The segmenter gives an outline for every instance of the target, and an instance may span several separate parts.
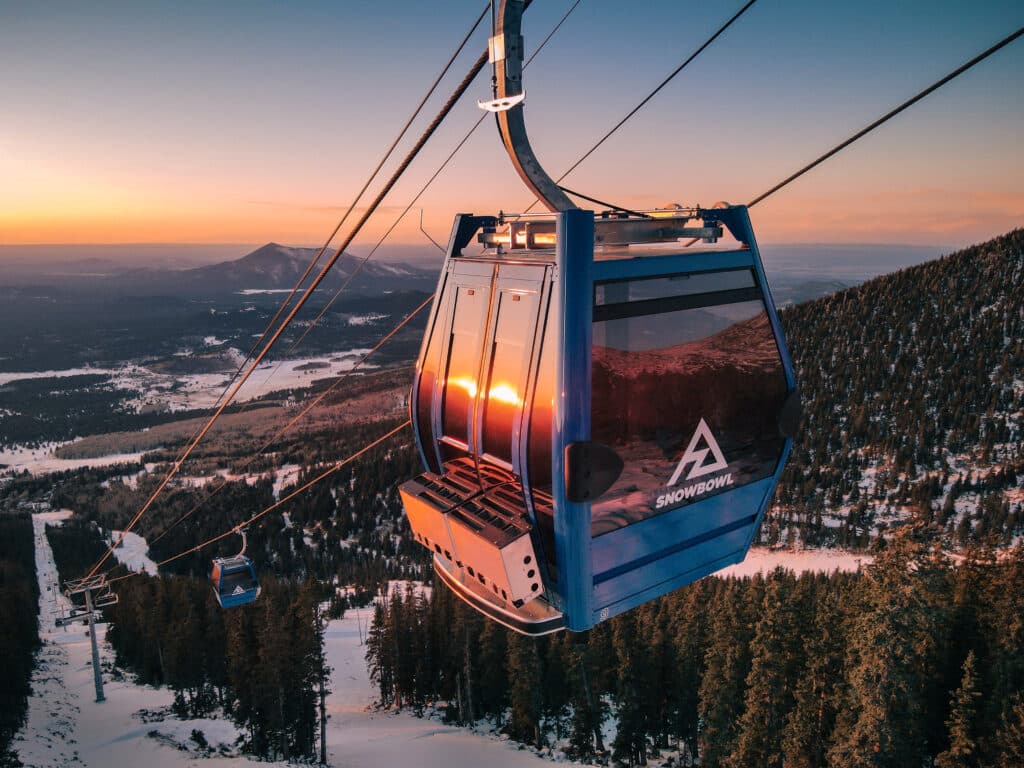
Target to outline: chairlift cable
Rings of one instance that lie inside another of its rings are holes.
[[[215,406],[220,403],[244,368],[263,343],[270,332],[329,246],[385,163],[391,156],[442,80],[446,76],[457,57],[461,54],[471,37],[490,10],[491,4],[489,0],[486,5],[418,104],[340,219],[323,245],[318,250],[285,298],[281,302],[272,318],[230,378],[215,402]],[[195,438],[196,431],[185,443],[186,446]],[[267,380],[277,372],[276,367]]]
[[[411,425],[411,420],[407,419],[402,423],[343,459],[339,460],[318,475],[290,493],[246,520],[233,526],[229,529],[186,550],[154,564],[159,568],[207,547],[248,527],[273,511],[279,508],[316,484],[348,465],[402,431]],[[110,583],[133,577],[137,572],[132,573],[109,580]]]
[[[271,320],[227,384],[215,404],[219,402],[260,346],[279,319],[281,315],[321,258],[384,165],[391,156],[409,129],[467,44],[473,34],[488,13],[491,4],[488,2],[420,101],[340,219],[325,242],[316,253],[297,282],[282,302]],[[284,362],[283,358],[265,379],[264,384],[270,381]],[[299,342],[295,342],[285,355],[285,359],[294,350]]]
[[[1024,26],[1014,32],[915,95],[828,151],[747,203],[749,209],[786,186],[831,157],[882,125],[889,120],[976,65],[1024,34]]]
[[[629,120],[646,105],[681,72],[720,36],[754,4],[757,0],[750,0],[722,25],[699,47],[666,77],[644,98],[565,171],[555,180],[558,184],[563,180],[588,158]],[[523,212],[529,212],[539,201],[535,199]]]
[[[409,211],[413,207],[488,116],[485,112],[463,137],[399,215],[335,294],[324,306],[302,334],[294,343],[287,354],[291,354],[295,350],[318,323],[355,277],[372,257]],[[542,50],[573,12],[582,0],[577,0],[572,4],[523,65],[524,70]]]

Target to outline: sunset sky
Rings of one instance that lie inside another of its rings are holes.
[[[0,2],[0,243],[321,243],[484,4],[482,0],[271,2]],[[564,184],[628,207],[746,201],[1024,23],[1021,0],[823,2],[819,0],[761,0]],[[966,244],[1024,225],[1024,38],[1019,40],[757,208],[752,215],[761,241]],[[561,173],[743,3],[584,0],[526,73],[526,116],[536,152],[553,176]],[[422,200],[427,229],[442,240],[456,211],[522,210],[532,199],[513,172],[491,122],[486,122]],[[352,251],[374,242],[479,116],[476,100],[489,98],[489,67],[394,190]],[[571,4],[571,0],[536,0],[523,20],[528,55]],[[408,147],[487,42],[483,25],[404,146]],[[393,235],[396,243],[424,243],[413,214]]]

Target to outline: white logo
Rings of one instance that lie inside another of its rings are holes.
[[[702,417],[681,459],[667,485],[671,487],[677,483],[684,468],[692,462],[693,466],[685,479],[688,481],[729,467],[714,435],[705,421]],[[702,440],[706,447],[698,447]]]

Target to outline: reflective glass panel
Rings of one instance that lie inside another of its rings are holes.
[[[682,307],[660,312],[631,282],[598,286],[605,307],[596,307],[593,329],[592,406],[592,438],[615,449],[624,460],[625,470],[612,488],[592,505],[592,534],[596,536],[772,475],[785,444],[777,429],[777,417],[787,389],[782,364],[766,311],[756,289],[727,283],[739,275],[753,277],[747,270],[706,275],[711,292],[674,302],[671,294],[656,297],[663,307]],[[718,303],[722,298],[743,299]]]
[[[512,440],[515,418],[522,411],[528,361],[526,354],[527,346],[532,346],[537,316],[537,293],[502,291],[498,295],[497,317],[490,374],[484,404],[483,439],[483,452],[506,462],[512,462]]]
[[[488,291],[459,285],[457,291],[445,379],[444,399],[442,410],[442,427],[444,436],[453,438],[464,444],[469,444],[469,426],[471,422],[471,410],[478,392],[478,378],[481,352],[481,338],[485,328],[485,317],[488,301]]]

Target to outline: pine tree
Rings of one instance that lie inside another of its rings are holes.
[[[571,692],[570,705],[572,709],[572,720],[570,728],[570,743],[571,753],[577,760],[588,761],[604,750],[601,728],[605,713],[605,708],[600,698],[594,694],[593,682],[594,676],[590,643],[592,632],[584,636],[575,636],[572,640],[572,663],[569,677]]]
[[[942,591],[942,569],[937,568],[925,549],[908,534],[896,538],[878,557],[866,574],[864,602],[852,624],[846,673],[847,695],[837,724],[835,741],[828,754],[829,765],[838,768],[897,768],[922,764],[929,754],[925,729],[928,704],[926,699],[927,683],[938,658],[938,644],[944,623],[940,607],[948,603],[948,595]]]
[[[973,768],[978,765],[977,754],[977,746],[973,737],[976,711],[975,700],[981,695],[976,688],[975,658],[972,650],[967,656],[963,665],[963,676],[960,686],[954,694],[950,703],[951,711],[946,723],[949,734],[949,748],[938,755],[935,762],[935,768]]]
[[[617,729],[615,739],[612,745],[614,759],[630,766],[647,765],[647,751],[648,719],[646,709],[646,698],[656,695],[650,686],[651,667],[646,645],[640,635],[639,618],[642,612],[638,610],[623,614],[613,620],[613,641],[617,657],[616,669],[618,674],[615,699],[617,707]]]
[[[713,580],[704,580],[690,586],[669,598],[670,608],[669,634],[674,645],[673,654],[675,662],[668,678],[670,682],[667,686],[672,697],[670,730],[680,743],[679,748],[683,754],[696,755],[699,717],[699,689],[704,670],[704,662],[707,644],[707,604],[710,598]]]
[[[503,714],[508,702],[509,686],[507,662],[508,656],[508,633],[505,628],[493,621],[485,621],[480,635],[478,656],[480,672],[477,676],[479,684],[479,690],[476,698],[483,712],[493,717],[496,729],[501,730]]]
[[[705,658],[705,671],[699,690],[699,710],[702,728],[698,741],[702,768],[718,768],[734,748],[737,723],[742,712],[744,685],[750,666],[749,648],[750,628],[742,605],[747,594],[755,592],[751,582],[745,582],[749,589],[741,590],[737,582],[726,582],[710,604],[709,610],[712,616],[709,629],[709,643]]]
[[[814,615],[805,649],[806,661],[794,693],[795,703],[786,720],[782,735],[783,760],[786,768],[824,768],[837,711],[839,706],[842,664],[846,642],[837,593],[839,586],[828,583],[820,590],[814,604]]]
[[[394,675],[395,661],[393,653],[393,643],[388,643],[390,615],[381,602],[377,602],[374,607],[374,615],[367,633],[365,656],[368,666],[370,680],[377,685],[380,695],[380,706],[389,707],[394,703]]]
[[[510,702],[511,714],[507,730],[511,738],[540,747],[543,743],[543,736],[540,729],[540,720],[542,705],[540,694],[542,673],[536,639],[513,634],[509,639],[509,676],[512,681]]]
[[[747,677],[744,710],[739,722],[739,731],[735,750],[723,763],[729,768],[741,768],[752,765],[781,768],[783,723],[793,704],[793,691],[797,661],[797,641],[799,637],[794,602],[793,575],[778,569],[769,577],[754,635],[750,646],[752,657],[750,672]]]

